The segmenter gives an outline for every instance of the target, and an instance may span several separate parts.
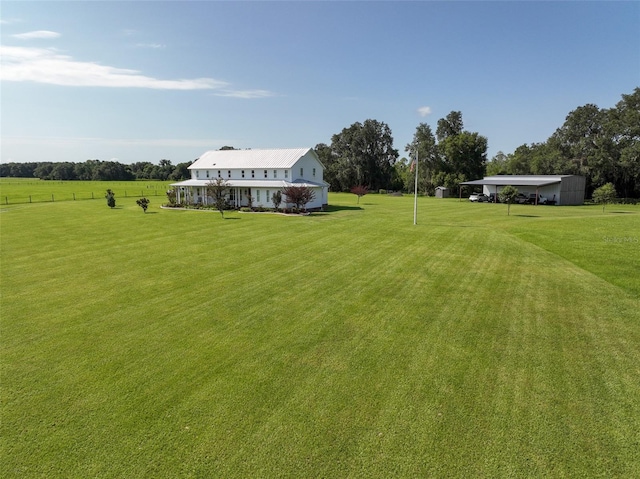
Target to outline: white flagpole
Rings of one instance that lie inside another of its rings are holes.
[[[418,158],[418,149],[416,149],[415,164],[415,174],[414,197],[414,220],[413,224],[417,226],[417,209],[418,187],[418,163],[419,165]]]

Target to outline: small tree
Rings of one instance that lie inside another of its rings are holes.
[[[499,193],[499,198],[502,203],[507,203],[508,207],[508,215],[510,215],[510,207],[513,202],[518,194],[518,189],[510,185],[506,185]]]
[[[107,189],[105,197],[106,198],[108,207],[112,208],[113,209],[116,205],[115,195],[113,191],[111,189]]]
[[[293,186],[282,189],[286,199],[286,202],[294,205],[295,210],[299,212],[304,206],[306,210],[306,204],[315,199],[315,193],[310,187],[304,186]]]
[[[225,179],[219,177],[215,179],[210,181],[206,186],[206,191],[207,195],[213,198],[216,209],[220,212],[221,215],[224,219],[224,210],[227,206],[227,202],[226,197],[229,189],[229,185]]]
[[[616,191],[614,185],[611,183],[606,183],[606,184],[596,189],[593,193],[592,197],[593,201],[598,204],[602,204],[604,214],[606,204],[611,203],[615,200],[616,196]]]
[[[148,198],[144,197],[137,200],[136,201],[137,204],[142,208],[144,213],[146,213],[146,211],[149,205],[150,201]]]
[[[368,187],[363,185],[358,185],[353,187],[352,187],[350,191],[358,197],[357,203],[359,204],[360,197],[365,196],[368,192]]]
[[[279,207],[282,202],[282,194],[279,190],[275,192],[274,192],[271,199],[273,203],[275,210],[278,211]]]

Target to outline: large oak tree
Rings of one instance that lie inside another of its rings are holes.
[[[332,143],[329,151],[322,145],[318,145],[323,151],[318,155],[327,168],[327,174],[325,178],[330,184],[332,189],[336,191],[349,191],[354,185],[365,185],[369,190],[388,189],[392,183],[394,174],[393,167],[399,155],[397,150],[393,148],[393,139],[391,129],[385,123],[369,119],[363,123],[357,122],[344,129],[339,133],[332,136]]]

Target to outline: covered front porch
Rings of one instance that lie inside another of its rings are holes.
[[[206,186],[176,186],[176,201],[178,204],[201,205],[214,205],[216,200],[212,197],[207,195],[207,190]],[[252,198],[251,188],[235,187],[229,187],[226,199],[230,207],[235,208],[249,206],[249,199]]]
[[[315,191],[316,198],[305,207],[309,209],[320,209],[326,206],[328,185],[297,180],[293,182],[278,180],[228,180],[227,185],[227,193],[226,198],[230,208],[255,207],[273,208],[272,195],[278,191],[282,193],[287,187],[296,186],[303,186],[311,188]],[[215,199],[207,194],[207,186],[211,184],[211,179],[191,179],[170,185],[176,190],[176,203],[190,205],[215,205]],[[289,207],[283,194],[282,207]]]

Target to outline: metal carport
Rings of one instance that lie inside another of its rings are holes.
[[[463,184],[471,186],[477,185],[484,186],[495,186],[495,192],[494,201],[495,203],[498,193],[498,187],[511,185],[515,187],[522,186],[536,187],[536,205],[538,200],[540,187],[555,184],[561,183],[561,177],[556,177],[544,178],[540,177],[524,178],[516,176],[506,176],[503,178],[490,177],[480,180],[474,180],[460,183],[459,192],[459,198],[461,201],[461,192]]]

